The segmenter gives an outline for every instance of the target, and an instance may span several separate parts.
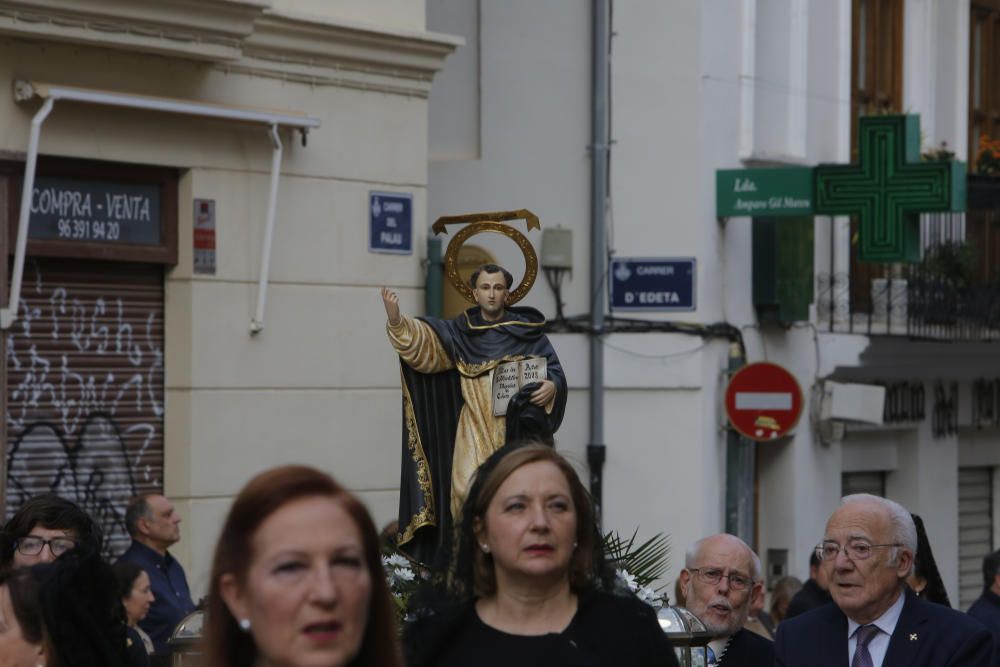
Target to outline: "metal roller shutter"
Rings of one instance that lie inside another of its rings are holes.
[[[978,598],[983,589],[982,570],[982,558],[992,551],[992,469],[988,468],[959,468],[959,499],[958,516],[959,538],[959,608],[965,610]]]
[[[26,500],[37,493],[53,492],[77,502],[101,523],[108,539],[106,551],[118,555],[130,542],[123,522],[127,501],[137,493],[162,491],[164,400],[163,371],[164,303],[163,270],[161,266],[60,259],[30,258],[26,264],[20,315],[7,338],[7,457],[6,518]]]

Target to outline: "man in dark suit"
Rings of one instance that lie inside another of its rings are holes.
[[[894,501],[866,494],[846,496],[828,521],[822,543],[817,547],[829,580],[834,604],[823,606],[781,623],[776,638],[776,665],[781,667],[987,667],[991,664],[993,647],[991,634],[977,621],[949,608],[920,600],[904,583],[912,567],[917,540],[915,527],[910,513]]]
[[[814,550],[810,557],[809,564],[810,577],[801,588],[793,597],[788,606],[785,619],[792,618],[812,609],[832,602],[832,598],[828,590],[829,584],[824,570],[821,566],[821,560]]]
[[[773,642],[744,628],[753,595],[759,594],[761,574],[756,564],[760,562],[748,545],[733,535],[721,534],[704,538],[693,545],[686,554],[685,568],[680,573],[680,586],[685,591],[687,609],[700,619],[715,636],[709,645],[708,666],[718,664],[727,667],[772,667],[774,659]]]
[[[983,560],[984,591],[968,610],[968,614],[982,623],[993,635],[997,661],[1000,662],[1000,550],[987,555]]]

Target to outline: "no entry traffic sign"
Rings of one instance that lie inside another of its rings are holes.
[[[725,393],[726,412],[731,425],[744,436],[759,442],[774,440],[787,434],[796,425],[802,410],[803,400],[800,388],[794,377],[783,367],[767,362],[760,362],[745,366],[734,374],[730,380]]]

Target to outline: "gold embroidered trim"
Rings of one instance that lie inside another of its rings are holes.
[[[497,322],[487,325],[473,325],[469,319],[468,310],[463,312],[468,327],[473,330],[483,330],[507,326],[545,327],[546,323],[544,319],[540,323],[526,322],[518,320],[508,320],[501,322]]]
[[[397,544],[402,545],[413,539],[417,530],[423,527],[436,525],[432,479],[417,425],[411,397],[401,368],[400,372],[403,396],[404,417],[408,434],[407,446],[411,456],[416,465],[416,474],[418,484],[424,497],[424,505],[418,513],[412,516],[407,526],[397,535]]]
[[[473,364],[469,364],[456,359],[456,367],[460,374],[466,377],[475,378],[485,373],[493,370],[497,365],[508,362],[529,358],[527,355],[508,355],[499,359]]]

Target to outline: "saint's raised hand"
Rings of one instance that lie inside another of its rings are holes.
[[[401,316],[398,295],[387,287],[381,287],[381,294],[389,323],[390,325],[395,326],[399,324],[401,320]]]

